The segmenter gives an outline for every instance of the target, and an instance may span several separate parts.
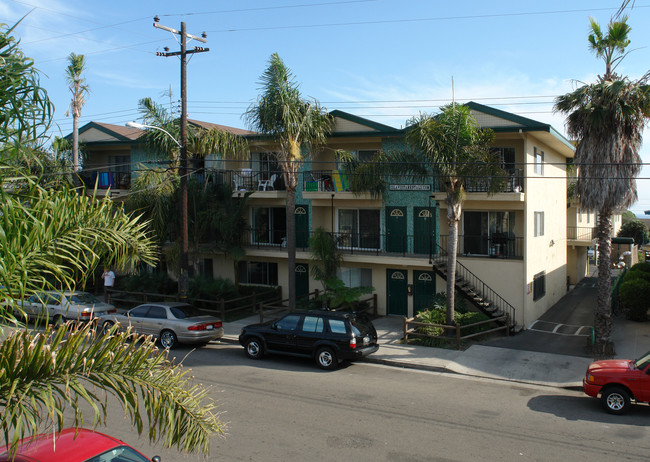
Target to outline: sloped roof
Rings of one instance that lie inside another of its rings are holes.
[[[218,124],[202,121],[192,119],[188,119],[188,123],[201,127],[207,130],[216,129],[228,132],[233,134],[242,136],[247,135],[255,135],[256,132]]]
[[[575,150],[575,145],[549,124],[538,121],[471,101],[464,105],[469,107],[474,117],[480,126],[484,128],[491,128],[495,133],[504,132],[536,132],[540,139],[568,157],[572,157]]]
[[[143,130],[124,126],[91,121],[79,128],[80,141],[89,142],[98,142],[135,141],[143,134]],[[72,133],[65,136],[66,139],[71,140],[72,136]],[[86,137],[82,136],[85,132],[89,135]]]
[[[107,123],[91,121],[79,128],[80,140],[89,143],[135,142],[144,134],[145,130]],[[208,130],[213,129],[217,129],[229,132],[236,135],[255,135],[255,132],[208,122],[188,119],[188,123]],[[72,139],[72,134],[68,134],[65,138]]]
[[[346,132],[367,132],[394,133],[399,131],[398,129],[376,122],[339,110],[334,110],[329,113],[335,120],[334,134],[338,134]]]

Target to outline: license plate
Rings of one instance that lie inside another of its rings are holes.
[[[214,326],[210,324],[211,325],[207,325],[206,328],[206,330],[210,330],[214,329]]]

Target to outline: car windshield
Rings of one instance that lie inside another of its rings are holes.
[[[133,449],[127,446],[119,446],[85,461],[86,462],[151,462],[150,460],[143,456]]]
[[[96,297],[89,293],[83,292],[77,293],[69,297],[71,302],[75,303],[86,304],[95,304],[100,302]]]
[[[642,356],[634,362],[634,364],[635,368],[640,369],[644,369],[649,363],[650,365],[650,351],[648,351]]]
[[[194,307],[190,305],[184,305],[171,307],[170,306],[170,310],[174,316],[178,319],[182,319],[200,316],[202,315],[200,311]]]

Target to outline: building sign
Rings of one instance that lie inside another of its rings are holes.
[[[431,191],[431,185],[425,184],[427,185],[407,184],[392,184],[388,186],[390,191]]]

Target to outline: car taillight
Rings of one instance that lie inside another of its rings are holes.
[[[81,313],[81,317],[89,317],[91,316],[91,312],[84,311]]]
[[[355,349],[357,345],[356,337],[353,337],[350,341],[349,345],[351,349]]]
[[[193,325],[188,327],[188,330],[193,331],[202,331],[215,328],[220,328],[222,327],[222,323],[223,322],[219,321],[218,322],[208,323],[207,324]]]
[[[108,312],[106,313],[113,314],[114,314],[118,311],[115,308],[111,310],[106,311]]]

